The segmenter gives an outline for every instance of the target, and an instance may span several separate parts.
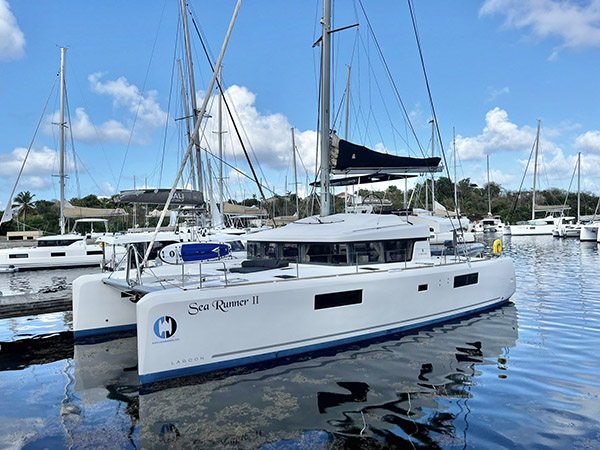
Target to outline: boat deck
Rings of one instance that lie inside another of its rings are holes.
[[[410,270],[433,266],[452,265],[466,262],[465,258],[457,258],[453,256],[432,257],[430,261],[424,262],[411,262],[381,263],[354,265],[335,265],[296,263],[290,263],[284,267],[268,268],[252,271],[245,271],[239,260],[234,260],[204,263],[191,263],[178,266],[172,265],[149,268],[141,277],[141,284],[131,272],[129,282],[124,271],[114,273],[112,276],[103,279],[104,283],[123,292],[133,295],[142,296],[152,292],[173,289],[189,290],[198,289],[224,288],[230,286],[270,283],[288,282],[299,279],[312,279]],[[486,258],[471,258],[471,262],[481,261]]]

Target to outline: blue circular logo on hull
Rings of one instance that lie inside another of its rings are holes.
[[[155,321],[153,329],[156,336],[161,339],[167,339],[173,336],[177,329],[177,323],[175,319],[170,316],[162,316]]]

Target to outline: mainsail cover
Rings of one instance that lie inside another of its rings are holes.
[[[164,205],[166,203],[170,190],[171,189],[137,189],[135,190],[130,190],[122,191],[120,195],[120,202],[125,203],[152,204]],[[202,192],[188,189],[177,189],[174,194],[170,203],[175,205],[204,206],[204,201]]]
[[[441,159],[440,157],[420,158],[404,157],[381,153],[349,142],[341,139],[334,134],[331,141],[330,160],[332,173],[354,174],[359,173],[428,173],[441,171],[443,168],[439,166]]]

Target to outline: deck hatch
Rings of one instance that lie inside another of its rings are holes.
[[[362,302],[362,289],[358,290],[344,291],[325,294],[321,294],[315,295],[315,304],[314,309],[316,310],[363,303]]]

